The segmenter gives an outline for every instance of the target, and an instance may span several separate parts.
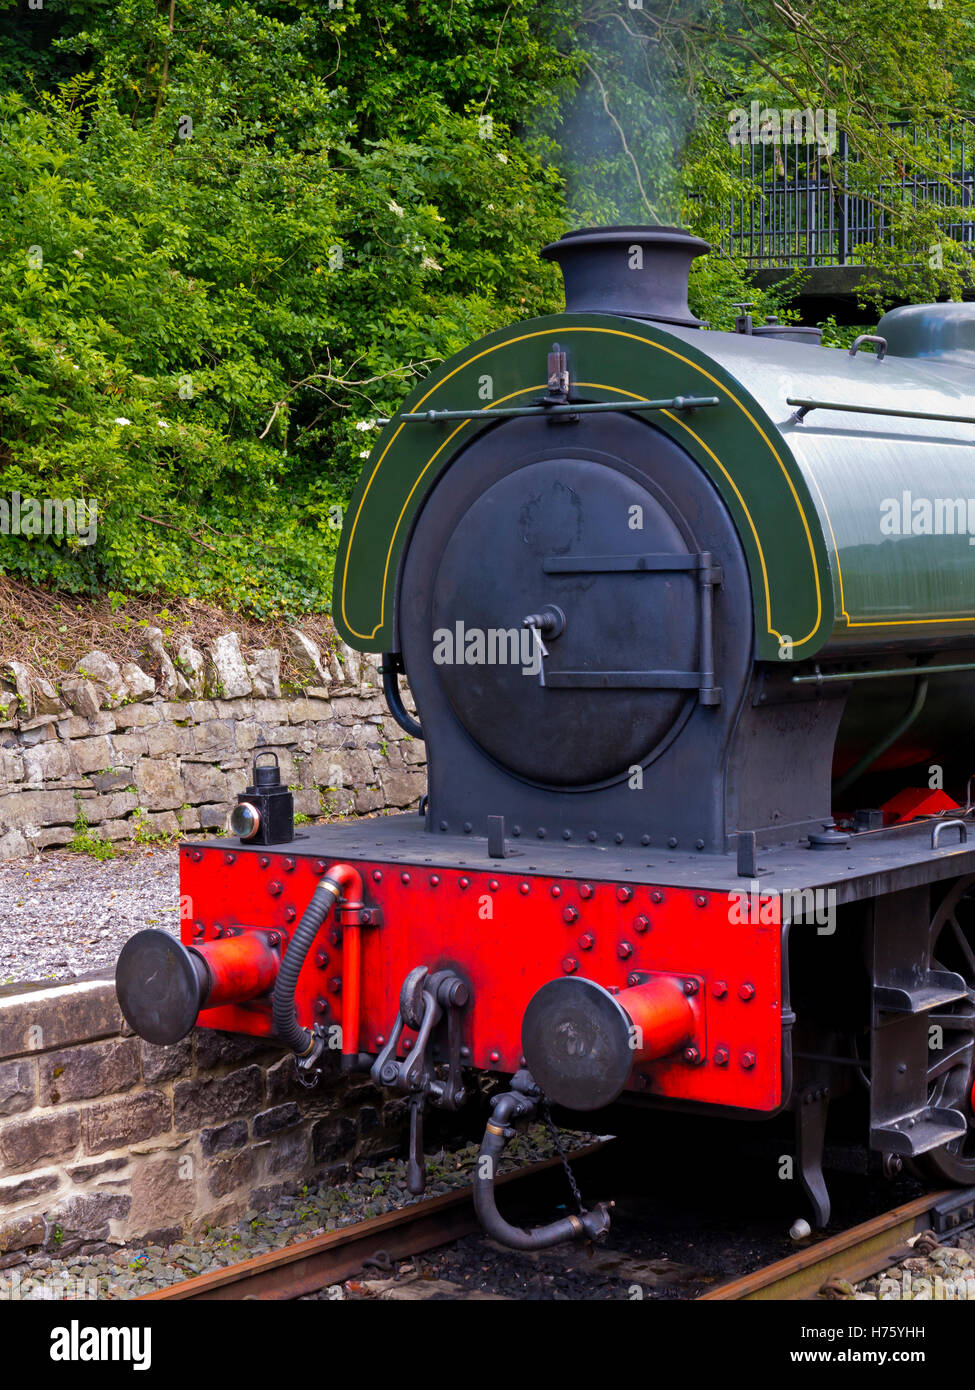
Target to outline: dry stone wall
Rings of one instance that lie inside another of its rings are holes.
[[[13,661],[0,668],[0,859],[14,859],[48,847],[67,845],[84,825],[102,839],[115,840],[223,829],[231,806],[249,781],[255,750],[266,745],[278,755],[283,781],[294,789],[296,814],[304,818],[415,807],[425,790],[424,744],[405,735],[385,709],[376,657],[363,657],[341,644],[326,662],[315,642],[297,629],[288,634],[290,664],[301,668],[308,683],[299,697],[286,697],[281,690],[282,653],[271,648],[244,656],[237,633],[223,634],[203,651],[184,638],[170,656],[159,630],[150,628],[142,639],[148,657],[140,664],[115,661],[95,650],[56,686]]]
[[[388,1152],[399,1143],[405,1101],[385,1099],[367,1082],[325,1077],[313,1092],[298,1084],[292,1058],[264,1040],[199,1030],[173,1047],[156,1047],[134,1036],[120,1014],[112,981],[99,979],[52,987],[10,987],[0,991],[0,1270],[22,1265],[34,1256],[91,1253],[132,1241],[167,1243],[210,1226],[234,1223],[249,1209],[268,1205],[310,1177],[338,1169],[362,1155]]]

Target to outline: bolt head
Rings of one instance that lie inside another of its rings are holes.
[[[685,1048],[683,1054],[684,1060],[690,1064],[697,1065],[701,1060],[701,1055],[697,1047],[692,1046]]]
[[[617,892],[616,895],[618,900],[625,903],[631,900],[633,896],[633,889],[624,885],[617,888]]]
[[[594,893],[594,889],[590,883],[583,883],[580,887],[580,897],[585,900],[586,900],[592,897]]]
[[[634,949],[631,943],[623,941],[617,944],[617,954],[620,959],[624,960],[629,958],[632,954]]]
[[[329,1007],[326,1000],[320,998],[316,1000],[315,1009],[316,1014],[323,1015],[327,1012]]]
[[[329,962],[329,956],[327,952],[323,950],[319,950],[316,954],[316,965],[322,969],[326,968]]]
[[[277,947],[280,943],[280,938],[279,933],[273,932],[269,934],[267,939],[270,947]]]
[[[563,919],[566,923],[571,924],[577,921],[580,915],[579,910],[573,906],[569,905],[563,909]]]
[[[232,865],[236,860],[236,855],[231,852],[227,852],[224,856],[225,861],[228,865]]]
[[[328,866],[324,860],[314,860],[312,866],[313,872],[318,876],[324,875]]]
[[[328,984],[328,988],[331,993],[336,994],[340,993],[342,988],[342,982],[340,977],[333,977]]]
[[[729,1050],[725,1047],[720,1047],[715,1050],[714,1057],[715,1066],[726,1066],[729,1061]]]
[[[695,903],[698,908],[705,908],[708,904],[708,899],[706,895],[702,894],[695,895]]]
[[[664,900],[664,896],[662,892],[658,890],[653,890],[650,895],[651,901],[655,904],[661,904]]]
[[[751,1001],[755,995],[755,986],[749,982],[744,982],[740,987],[738,992],[739,998],[746,1002]]]
[[[283,890],[283,886],[280,881],[274,880],[268,884],[268,891],[271,896],[279,896]]]
[[[562,960],[562,968],[565,973],[571,974],[578,970],[579,966],[578,960],[573,957],[569,956]]]
[[[292,906],[285,907],[284,915],[286,922],[293,922],[297,915],[296,909]]]
[[[650,927],[650,920],[644,915],[640,914],[635,918],[633,923],[634,929],[637,933],[645,933]]]
[[[754,1053],[750,1051],[745,1051],[741,1057],[741,1064],[744,1069],[749,1070],[755,1067],[756,1061],[756,1057]]]
[[[712,996],[717,999],[721,999],[725,998],[728,992],[728,987],[726,982],[722,980],[717,980],[712,983],[711,990]]]
[[[294,858],[289,857],[284,859],[283,864],[284,870],[287,872],[292,872],[295,867],[295,862]]]
[[[698,991],[698,983],[695,979],[688,978],[683,981],[683,991],[686,996],[694,996]]]
[[[595,938],[591,933],[583,933],[578,939],[578,944],[581,949],[587,951],[593,949]]]

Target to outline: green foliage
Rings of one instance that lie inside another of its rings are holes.
[[[77,815],[74,827],[75,835],[66,847],[75,852],[87,854],[101,861],[116,858],[115,845],[109,840],[104,839],[95,831],[91,829],[80,800],[77,805]]]
[[[851,187],[884,207],[891,244],[862,252],[879,271],[867,290],[877,300],[891,274],[920,299],[970,283],[971,253],[945,234],[943,210],[891,195],[904,170],[944,177],[950,162],[935,124],[973,103],[975,0],[824,0],[800,8],[791,0],[645,0],[636,10],[618,0],[390,0],[176,0],[51,0],[41,10],[0,1],[0,495],[97,499],[97,536],[2,537],[0,571],[73,592],[153,593],[200,597],[264,618],[326,608],[342,509],[383,416],[438,362],[489,330],[560,306],[559,273],[537,251],[573,222],[681,221],[716,242],[730,198],[752,198],[727,139],[729,109],[755,99],[774,105],[832,107],[859,157]],[[717,250],[693,271],[692,307],[716,327],[729,327],[738,298],[779,313],[789,288],[759,294],[740,265]],[[889,134],[889,121],[919,119],[927,133],[917,146]]]

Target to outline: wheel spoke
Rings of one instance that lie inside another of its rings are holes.
[[[968,982],[975,980],[975,954],[965,932],[953,915],[949,920],[952,931],[965,958],[968,969]]]
[[[929,1067],[927,1074],[929,1083],[939,1076],[943,1075],[958,1066],[970,1067],[972,1055],[973,1041],[969,1041],[939,1056],[938,1061]]]

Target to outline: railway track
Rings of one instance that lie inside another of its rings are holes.
[[[842,1278],[854,1283],[892,1266],[913,1253],[909,1240],[928,1230],[940,1235],[975,1224],[975,1189],[952,1189],[924,1195],[856,1226],[804,1248],[787,1257],[720,1286],[700,1296],[697,1301],[797,1301],[815,1298],[831,1280]]]
[[[450,1244],[479,1231],[470,1188],[460,1189],[152,1291],[137,1301],[295,1300],[344,1283],[371,1264],[388,1272],[394,1263]],[[702,1293],[695,1301],[798,1301],[815,1299],[832,1280],[857,1282],[894,1265],[914,1252],[910,1242],[925,1230],[943,1237],[975,1223],[975,1193],[974,1189],[940,1191],[923,1195],[837,1234],[816,1241],[780,1259]],[[539,1202],[561,1197],[564,1178],[560,1159],[552,1158],[500,1176],[497,1183],[536,1208]],[[573,1152],[573,1165],[604,1158],[610,1145],[604,1140]]]

